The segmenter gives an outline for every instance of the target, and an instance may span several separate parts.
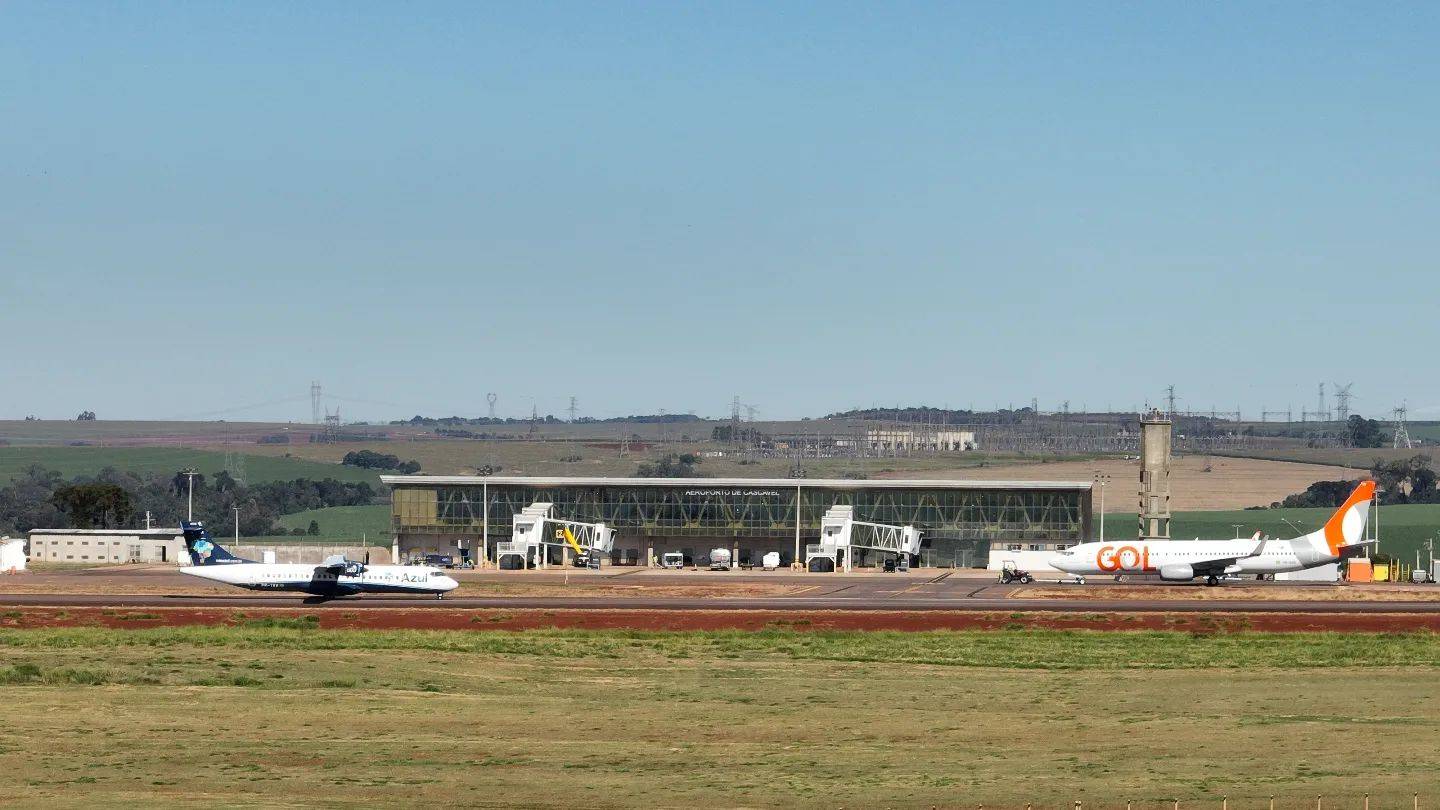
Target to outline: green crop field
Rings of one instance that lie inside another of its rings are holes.
[[[308,619],[253,619],[241,615],[230,628],[0,630],[0,692],[7,706],[0,732],[0,794],[17,806],[225,806],[754,807],[1067,807],[1077,799],[1092,807],[1215,806],[1224,794],[1235,807],[1298,806],[1324,794],[1327,807],[1357,807],[1363,791],[1380,807],[1406,807],[1417,790],[1427,808],[1440,798],[1440,707],[1434,687],[1440,648],[1434,635],[1096,633],[1043,631],[898,633],[742,633],[321,631]]]
[[[216,451],[168,447],[64,447],[14,446],[0,448],[0,481],[12,480],[34,463],[58,471],[66,478],[94,474],[108,466],[124,471],[169,475],[191,466],[209,476],[225,468],[225,453]],[[333,478],[341,481],[379,483],[378,475],[372,470],[270,455],[245,455],[243,459],[246,481],[256,483],[303,478],[318,479]]]
[[[1178,512],[1172,516],[1171,536],[1178,539],[1221,539],[1235,537],[1235,524],[1241,524],[1240,536],[1251,536],[1257,530],[1278,538],[1289,538],[1318,529],[1335,510],[1322,508],[1308,509],[1284,509]],[[1380,507],[1378,511],[1380,523],[1380,551],[1393,556],[1404,562],[1414,563],[1416,550],[1426,538],[1435,538],[1440,531],[1440,504],[1414,504]],[[1137,516],[1133,512],[1106,514],[1107,537],[1112,539],[1133,538],[1137,527]],[[1300,531],[1286,524],[1286,520],[1298,527]]]
[[[1412,422],[1407,424],[1407,429],[1412,439],[1440,443],[1440,422]]]
[[[343,541],[367,539],[371,542],[388,546],[391,533],[391,507],[387,505],[368,505],[364,506],[342,506],[308,510],[281,516],[276,523],[286,529],[306,529],[312,520],[318,522],[322,539]]]

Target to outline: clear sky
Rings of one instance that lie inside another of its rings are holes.
[[[1440,283],[1440,3],[826,3],[30,3],[0,3],[0,417],[67,418],[88,407],[104,418],[308,419],[310,380],[319,380],[348,419],[482,413],[493,390],[502,415],[561,414],[574,395],[584,416],[664,411],[722,415],[735,394],[773,419],[861,406],[906,404],[1118,408],[1159,401],[1173,382],[1186,409],[1314,407],[1316,383],[1355,382],[1355,409],[1376,416],[1407,400],[1414,415],[1440,419]]]

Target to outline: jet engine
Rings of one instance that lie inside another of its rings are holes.
[[[1164,565],[1159,568],[1159,574],[1162,580],[1167,581],[1188,581],[1194,578],[1195,574],[1193,566],[1189,564],[1180,563]]]

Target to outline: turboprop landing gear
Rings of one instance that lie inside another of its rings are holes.
[[[1210,587],[1216,587],[1219,583],[1219,577],[1213,574],[1209,574],[1206,579],[1206,585]]]

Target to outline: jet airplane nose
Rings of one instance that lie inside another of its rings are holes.
[[[1068,564],[1070,558],[1063,555],[1055,555],[1048,559],[1048,564],[1055,569],[1068,572],[1069,571]]]

